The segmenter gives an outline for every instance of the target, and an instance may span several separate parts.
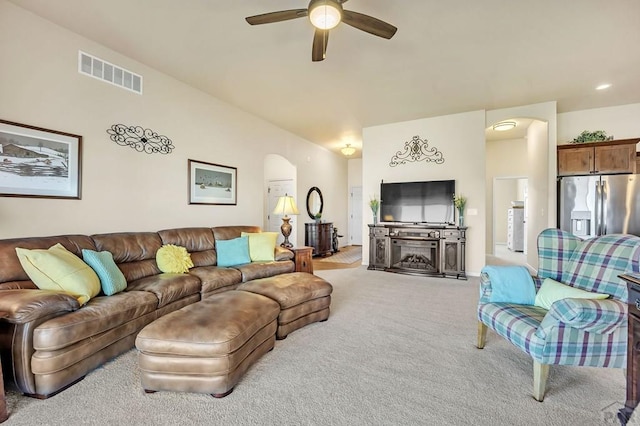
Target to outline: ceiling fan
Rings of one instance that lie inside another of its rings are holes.
[[[374,35],[387,39],[391,39],[398,29],[394,26],[371,16],[343,9],[342,5],[349,0],[311,0],[307,8],[303,9],[284,10],[247,17],[246,21],[252,25],[257,25],[285,21],[308,16],[310,21],[315,28],[312,50],[312,61],[320,61],[325,60],[329,30],[335,27],[341,22]]]

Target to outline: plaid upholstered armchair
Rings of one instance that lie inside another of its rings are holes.
[[[546,229],[538,237],[539,270],[532,282],[537,304],[541,286],[550,279],[578,289],[609,295],[608,299],[598,300],[587,298],[564,298],[553,302],[548,309],[530,304],[517,304],[506,301],[492,302],[494,290],[492,281],[499,282],[501,268],[492,269],[493,276],[483,271],[481,278],[480,298],[478,308],[478,348],[482,349],[485,345],[488,327],[533,358],[534,374],[533,397],[539,401],[543,401],[550,364],[564,365],[621,368],[626,368],[627,338],[627,289],[624,283],[618,276],[623,273],[640,272],[640,237],[619,234],[602,236],[584,241],[566,232],[556,229]]]

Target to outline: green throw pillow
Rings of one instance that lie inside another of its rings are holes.
[[[126,288],[127,282],[125,277],[114,261],[112,253],[105,251],[97,252],[92,250],[84,249],[82,251],[83,260],[95,271],[99,278],[103,293],[108,296],[121,292]]]
[[[62,244],[58,243],[48,249],[31,249],[15,248],[18,258],[27,275],[39,289],[61,291],[68,293],[77,298],[78,302],[82,306],[99,293],[101,288],[99,279],[93,269],[77,256],[65,248]]]
[[[165,273],[186,273],[190,268],[195,267],[188,252],[185,247],[183,247],[171,244],[167,244],[162,246],[156,253],[156,262],[160,270]]]
[[[540,288],[535,298],[534,305],[549,310],[554,302],[566,298],[597,299],[607,299],[610,295],[599,293],[591,292],[569,286],[558,282],[550,278],[546,278]]]
[[[243,232],[242,231],[241,236],[248,236],[249,240],[249,252],[251,261],[274,261],[275,257],[275,249],[276,243],[279,233],[275,232],[247,233]]]
[[[246,236],[228,240],[216,240],[215,242],[217,257],[217,266],[224,267],[246,264],[251,262],[249,251],[248,237]]]

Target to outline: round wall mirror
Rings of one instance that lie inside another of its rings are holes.
[[[306,201],[307,211],[311,219],[316,219],[316,215],[322,213],[323,209],[323,199],[321,191],[318,187],[312,187],[309,191],[307,195]]]

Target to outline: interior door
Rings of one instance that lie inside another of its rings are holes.
[[[349,226],[349,245],[362,245],[362,186],[352,187],[350,193],[351,201],[350,205]]]
[[[267,216],[268,230],[280,233],[276,244],[282,243],[285,238],[281,235],[280,228],[282,224],[282,215],[274,215],[272,213],[276,206],[279,197],[285,195],[294,195],[294,180],[273,180],[268,182],[268,192],[267,196],[268,202]],[[290,222],[292,230],[288,240],[295,246],[297,241],[296,236],[296,224],[297,216],[292,216]],[[295,199],[296,205],[299,205],[299,200]]]

